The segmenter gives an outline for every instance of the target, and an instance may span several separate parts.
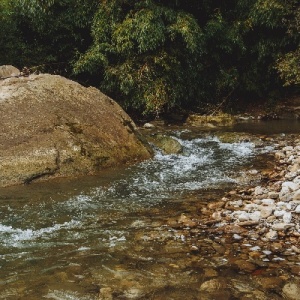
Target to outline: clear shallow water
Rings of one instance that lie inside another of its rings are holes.
[[[173,136],[185,147],[181,155],[163,155],[158,151],[153,159],[127,169],[119,169],[105,172],[101,176],[71,180],[64,180],[41,184],[33,184],[28,186],[7,188],[0,191],[0,299],[97,299],[100,288],[112,288],[116,299],[151,299],[147,295],[170,286],[174,287],[173,296],[165,299],[178,299],[185,294],[184,286],[191,281],[198,283],[200,279],[194,274],[191,279],[187,274],[181,272],[180,278],[173,273],[172,264],[177,263],[179,258],[187,255],[183,236],[175,236],[178,243],[174,250],[166,248],[160,243],[175,239],[173,233],[170,237],[167,232],[162,233],[167,217],[178,214],[181,209],[181,203],[190,198],[199,202],[206,192],[229,187],[235,184],[236,176],[244,166],[249,165],[258,153],[265,151],[250,142],[222,143],[217,138],[193,134],[192,139],[187,132],[176,131]]]

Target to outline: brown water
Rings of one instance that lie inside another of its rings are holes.
[[[220,142],[217,138],[198,132],[190,132],[185,130],[172,133],[185,148],[182,155],[163,155],[158,152],[154,159],[130,168],[112,170],[95,177],[81,178],[74,180],[58,180],[47,183],[1,189],[0,197],[0,299],[157,299],[240,299],[249,295],[253,298],[253,291],[265,293],[256,281],[249,282],[249,275],[239,271],[228,263],[228,258],[224,259],[226,241],[221,241],[219,236],[211,237],[202,229],[192,234],[201,246],[201,251],[196,253],[191,250],[192,241],[185,238],[187,230],[191,236],[190,228],[176,228],[168,225],[171,218],[178,218],[181,214],[200,210],[204,204],[236,185],[236,179],[245,167],[253,165],[257,156],[272,150],[269,146],[256,147],[250,142],[242,142],[230,144]],[[203,294],[199,289],[203,282],[214,277],[230,279],[219,294]],[[271,295],[273,299],[281,299],[276,292],[267,291],[266,297]],[[236,255],[234,249],[230,249],[232,256]],[[273,272],[271,266],[269,272]]]

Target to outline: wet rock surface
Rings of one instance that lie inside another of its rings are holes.
[[[225,113],[219,113],[215,114],[208,115],[190,114],[186,120],[186,124],[190,126],[197,126],[197,127],[201,126],[210,128],[214,128],[217,126],[229,126],[234,124],[235,120],[233,116]]]
[[[153,134],[148,137],[149,142],[151,143],[160,149],[161,149],[162,153],[165,154],[178,154],[182,152],[183,150],[183,148],[179,142],[173,137],[168,136],[163,134]]]

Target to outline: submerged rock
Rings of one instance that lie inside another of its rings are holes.
[[[219,279],[213,279],[206,281],[202,283],[200,287],[200,291],[211,292],[215,292],[223,289],[227,287],[226,286],[225,282]]]
[[[28,183],[34,180],[66,176],[74,176],[88,174],[93,174],[105,168],[138,161],[151,157],[151,150],[142,140],[133,122],[117,103],[95,88],[86,88],[75,82],[59,76],[44,74],[17,78],[10,78],[0,81],[0,116],[1,122],[0,145],[0,186]]]
[[[107,287],[105,288],[101,288],[99,294],[99,300],[111,300],[113,299],[112,290],[111,288]]]
[[[290,282],[286,284],[285,284],[282,290],[283,297],[286,299],[292,300],[296,300],[299,299],[300,291],[300,283],[298,282]]]
[[[170,154],[178,154],[182,152],[183,151],[183,147],[182,146],[175,138],[169,136],[158,134],[150,137],[149,136],[149,141],[162,150],[163,154],[169,155]]]

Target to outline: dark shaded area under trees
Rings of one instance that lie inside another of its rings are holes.
[[[0,0],[0,65],[11,64],[20,68],[27,66],[33,71],[41,71],[66,76],[86,85],[94,85],[119,102],[129,113],[153,116],[177,110],[207,111],[210,106],[219,106],[225,109],[239,110],[241,106],[254,105],[262,100],[271,103],[289,93],[299,93],[300,81],[300,3],[296,0],[236,0],[230,1],[212,0],[192,1],[174,0],[140,0]]]

